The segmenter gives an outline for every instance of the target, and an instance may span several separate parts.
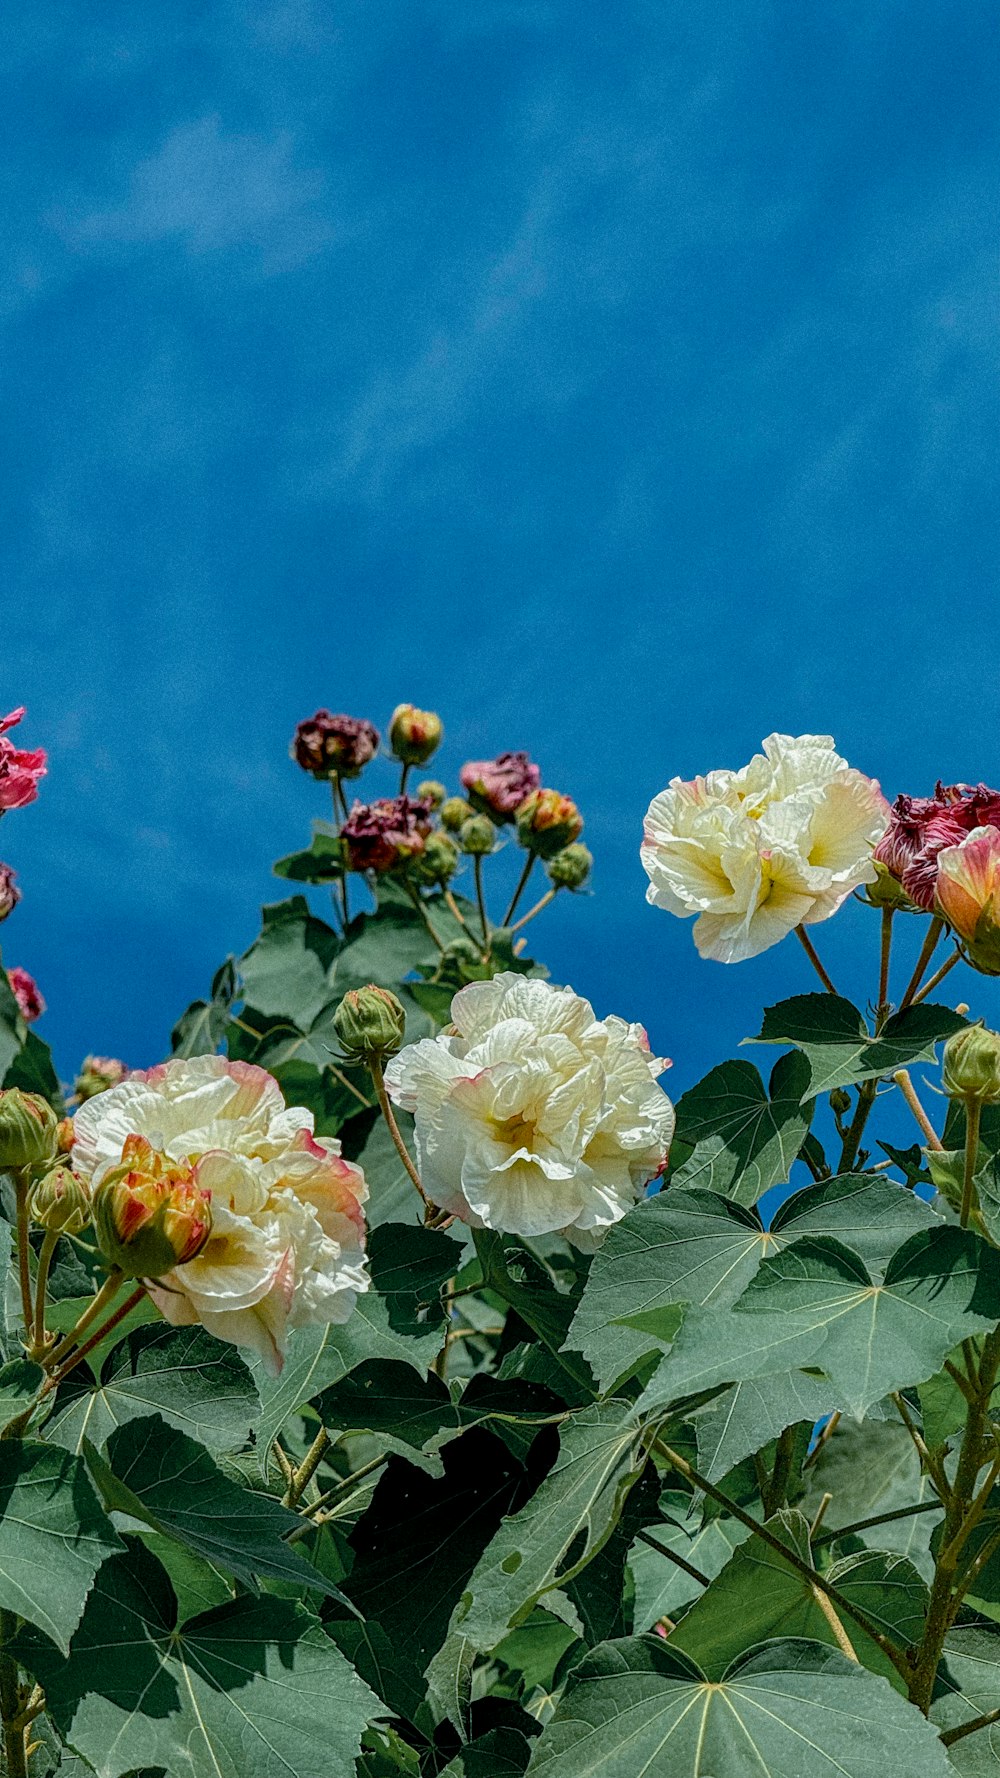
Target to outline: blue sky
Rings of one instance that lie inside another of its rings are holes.
[[[33,970],[51,1006],[41,1027],[66,1074],[88,1048],[149,1063],[222,956],[253,938],[260,901],[280,895],[269,861],[302,843],[318,798],[286,758],[293,723],[321,703],[381,720],[402,697],[441,709],[449,731],[441,768],[508,746],[529,746],[550,782],[578,795],[597,862],[593,899],[561,902],[539,938],[554,975],[646,1025],[686,1086],[754,1027],[758,1005],[807,985],[797,946],[733,970],[697,962],[687,927],[646,906],[636,847],[645,804],[670,776],[744,761],[771,729],[826,731],[891,793],[953,777],[998,779],[996,652],[989,639],[997,592],[996,30],[987,5],[678,5],[622,0],[613,7],[517,0],[60,1],[17,9],[5,52],[2,621],[0,705],[29,704],[25,742],[49,747],[52,767],[37,806],[3,821],[0,851],[19,871],[25,900],[2,933],[5,959]],[[874,987],[874,916],[854,907],[817,936],[835,972],[862,997]],[[996,989],[978,982],[976,1007],[996,1018]],[[861,973],[847,955],[858,933],[870,952]]]

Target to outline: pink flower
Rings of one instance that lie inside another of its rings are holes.
[[[6,919],[13,911],[21,897],[20,892],[16,886],[15,873],[8,865],[0,863],[0,922]]]
[[[539,788],[541,780],[540,770],[523,750],[501,753],[494,760],[468,761],[461,769],[460,780],[473,806],[501,823],[512,821],[517,810],[532,792]]]
[[[34,980],[27,971],[19,967],[13,967],[7,971],[9,983],[22,1016],[26,1023],[31,1024],[45,1012],[46,1004]]]
[[[431,827],[432,806],[425,799],[410,799],[406,795],[388,799],[380,799],[366,806],[356,801],[340,833],[347,849],[349,869],[358,872],[370,870],[380,874],[390,871],[422,852]]]
[[[893,803],[889,827],[875,850],[874,857],[896,879],[916,906],[927,912],[934,911],[938,874],[938,857],[944,849],[958,845],[973,829],[1000,824],[1000,793],[981,783],[974,786],[963,784],[944,786],[939,780],[933,797],[918,798],[903,794]]]
[[[28,805],[37,798],[39,779],[47,773],[47,756],[41,749],[31,751],[19,749],[5,737],[7,731],[19,724],[26,712],[23,706],[0,718],[0,813]]]
[[[313,717],[298,723],[292,745],[292,756],[301,767],[318,779],[356,778],[378,750],[380,738],[378,730],[368,720],[333,714],[325,709],[319,709]]]
[[[936,908],[963,942],[968,960],[981,971],[988,974],[1000,974],[1000,830],[991,824],[976,828],[958,843],[940,850],[937,860]]]

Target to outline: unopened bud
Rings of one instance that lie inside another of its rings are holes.
[[[457,833],[473,812],[469,803],[461,797],[454,796],[446,799],[440,807],[439,814],[443,826],[450,831]]]
[[[1000,1103],[1000,1035],[989,1030],[980,1021],[950,1036],[944,1047],[942,1061],[942,1085],[948,1097],[970,1104]]]
[[[62,1155],[70,1154],[76,1140],[76,1133],[73,1118],[67,1117],[58,1121],[56,1128],[56,1144],[57,1152]]]
[[[567,846],[550,859],[547,866],[547,876],[554,887],[578,890],[584,886],[589,878],[593,863],[593,855],[583,843],[577,842]]]
[[[426,840],[423,852],[416,857],[411,868],[411,876],[416,882],[432,886],[443,885],[450,881],[458,866],[460,856],[458,846],[446,833],[434,832]]]
[[[835,1115],[843,1117],[851,1110],[852,1102],[849,1093],[842,1088],[832,1090],[829,1096],[829,1104]]]
[[[66,1166],[59,1166],[48,1173],[34,1186],[30,1201],[30,1214],[33,1221],[49,1233],[77,1234],[82,1230],[90,1219],[90,1194],[85,1183]]]
[[[120,1083],[126,1077],[128,1070],[123,1062],[115,1058],[96,1056],[86,1056],[75,1082],[75,1093],[80,1101],[85,1101]]]
[[[391,748],[395,757],[406,765],[423,765],[439,747],[443,734],[443,724],[435,712],[421,710],[410,704],[400,704],[394,711],[390,721],[389,734]]]
[[[20,892],[16,885],[15,874],[11,867],[5,864],[0,864],[0,922],[4,921],[12,913],[20,898]]]
[[[496,839],[496,829],[490,818],[484,815],[472,815],[464,821],[459,832],[459,843],[463,853],[482,856],[490,854],[493,850]]]
[[[211,1192],[198,1187],[195,1168],[173,1163],[141,1136],[130,1136],[123,1149],[123,1164],[104,1177],[93,1196],[93,1217],[102,1254],[109,1266],[132,1278],[155,1278],[196,1258],[210,1237],[212,1226]]]
[[[422,781],[418,784],[416,794],[422,800],[430,804],[433,810],[439,809],[444,802],[447,796],[446,786],[439,781],[427,779]]]
[[[390,991],[374,984],[346,993],[332,1019],[345,1058],[367,1064],[373,1059],[381,1061],[396,1054],[404,1042],[405,1012],[400,1000]]]
[[[873,864],[877,874],[875,882],[865,885],[864,896],[869,903],[880,908],[915,911],[915,905],[905,891],[900,882],[883,861],[874,856]]]
[[[49,1104],[42,1096],[13,1088],[0,1092],[0,1172],[44,1165],[52,1161],[56,1152],[57,1119]]]
[[[572,799],[553,790],[539,789],[532,792],[516,811],[516,822],[519,841],[526,849],[547,860],[578,839],[584,825],[582,816]]]

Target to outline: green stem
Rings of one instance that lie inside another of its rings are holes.
[[[35,1357],[44,1353],[46,1343],[45,1320],[46,1296],[48,1279],[52,1258],[59,1240],[59,1232],[47,1231],[43,1239],[37,1267],[33,1343],[28,1356]]]
[[[555,898],[559,891],[557,886],[553,886],[539,899],[527,913],[519,918],[509,929],[513,933],[519,931],[542,912]]]
[[[956,965],[961,959],[961,954],[956,949],[914,997],[912,1004],[916,1005],[922,1003]]]
[[[341,817],[338,806],[338,795],[344,811],[344,820],[347,816],[346,803],[340,790],[340,779],[336,775],[331,781],[331,787],[334,823],[339,824]],[[342,870],[339,883],[343,924],[345,932],[349,923],[349,906],[346,868]]]
[[[292,1507],[298,1503],[330,1444],[330,1438],[325,1428],[321,1427],[299,1467],[294,1472],[285,1497],[285,1505]]]
[[[933,1511],[941,1511],[940,1500],[934,1499],[868,1517],[822,1533],[816,1541],[820,1543],[832,1542],[856,1533],[888,1523]]]
[[[925,971],[944,928],[944,920],[935,915],[931,920],[912,976],[902,999],[900,1010],[905,1010],[911,1003],[920,985]]]
[[[3,1651],[0,1655],[0,1713],[2,1717],[6,1772],[9,1778],[26,1778],[27,1768],[24,1727],[19,1722],[22,1704],[18,1665],[13,1656]],[[16,1633],[18,1620],[14,1612],[0,1610],[0,1638],[4,1651]]]
[[[415,886],[404,877],[403,882],[404,889],[416,911],[417,911],[437,949],[443,954],[446,948],[429,917],[422,898]]]
[[[410,1155],[397,1123],[386,1091],[382,1063],[380,1057],[372,1056],[369,1065],[381,1112],[399,1156],[427,1211],[432,1207],[423,1187],[416,1167]]]
[[[402,766],[399,789],[398,793],[400,797],[405,796],[411,767],[410,763],[404,763]]]
[[[794,929],[811,963],[827,992],[837,996],[837,990],[825,968],[811,940],[802,925]]]
[[[80,1336],[113,1299],[124,1281],[124,1275],[120,1270],[112,1269],[107,1279],[78,1320],[74,1328],[46,1355],[46,1366],[57,1365],[77,1342]]]
[[[662,1544],[645,1529],[641,1529],[636,1533],[640,1540],[675,1564],[681,1570],[703,1587],[707,1587],[711,1580],[682,1556]]]
[[[135,1306],[142,1300],[146,1293],[144,1284],[139,1284],[108,1320],[95,1330],[79,1349],[72,1353],[58,1371],[51,1373],[40,1394],[45,1395],[58,1386],[65,1378],[114,1328],[120,1324]]]
[[[484,946],[488,948],[490,929],[486,907],[482,871],[482,855],[476,853],[473,857],[473,864],[475,888],[478,911],[482,930],[482,941]]]
[[[943,1745],[950,1746],[971,1734],[1000,1721],[1000,1707],[972,1719],[968,1722],[958,1726],[941,1734],[940,1738]]]
[[[943,1145],[928,1117],[913,1086],[909,1072],[905,1069],[901,1069],[892,1074],[893,1081],[898,1086],[924,1137],[928,1146],[938,1151],[942,1151]]]
[[[283,1541],[289,1543],[295,1542],[318,1528],[318,1514],[350,1493],[353,1488],[387,1461],[389,1453],[381,1453],[361,1466],[335,1486],[329,1489],[307,1508],[302,1523],[293,1529]]]
[[[814,1587],[822,1591],[840,1611],[845,1612],[866,1632],[903,1676],[909,1676],[909,1667],[904,1655],[884,1634],[874,1620],[865,1612],[850,1601],[831,1583],[778,1537],[690,1465],[684,1457],[656,1437],[652,1447],[687,1480],[721,1504],[729,1514],[767,1544]]]
[[[532,851],[528,856],[513,895],[502,922],[504,929],[509,927],[518,903],[526,887],[536,861],[536,854]]]
[[[764,1504],[765,1517],[770,1519],[786,1502],[788,1486],[790,1481],[795,1439],[795,1426],[788,1426],[779,1436],[776,1447],[773,1472],[769,1479]]]
[[[875,1101],[877,1090],[877,1081],[873,1079],[862,1082],[858,1089],[858,1103],[854,1116],[845,1136],[837,1171],[842,1174],[850,1171],[856,1161],[863,1133]]]
[[[980,1124],[982,1107],[979,1101],[968,1100],[966,1104],[966,1126],[962,1201],[960,1213],[960,1221],[963,1228],[968,1227],[975,1199],[974,1180],[978,1156]]]
[[[882,909],[881,920],[880,975],[877,1011],[889,1005],[888,995],[893,918],[895,910],[889,906]]]
[[[32,1294],[30,1264],[28,1201],[32,1171],[26,1167],[14,1170],[19,1282],[25,1338],[26,1343],[31,1338],[32,1320]]]

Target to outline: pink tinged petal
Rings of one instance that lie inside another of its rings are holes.
[[[16,708],[5,716],[0,717],[0,736],[19,724],[26,714],[26,706]]]
[[[950,925],[967,941],[974,940],[980,917],[986,911],[996,923],[1000,914],[1000,831],[991,826],[975,830],[959,844],[944,848],[937,856],[936,898],[939,908]]]

